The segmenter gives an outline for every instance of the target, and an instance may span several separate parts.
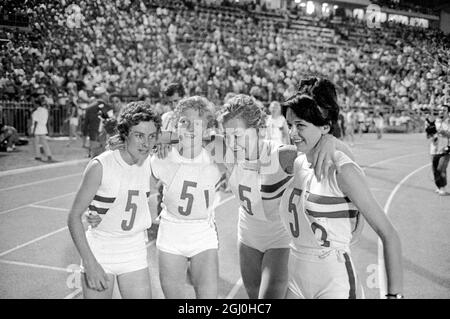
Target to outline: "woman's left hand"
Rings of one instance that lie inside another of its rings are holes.
[[[159,159],[165,159],[168,155],[171,150],[172,146],[169,144],[156,144],[154,150],[154,151]]]

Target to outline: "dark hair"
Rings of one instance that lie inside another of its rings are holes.
[[[119,118],[117,122],[117,134],[113,136],[109,139],[108,144],[109,148],[112,148],[124,143],[127,136],[131,127],[137,125],[141,122],[146,121],[153,121],[156,127],[157,131],[160,131],[161,125],[161,119],[160,115],[155,112],[152,108],[150,104],[142,101],[135,101],[127,104],[120,114]],[[109,130],[113,131],[113,128],[109,126]]]
[[[283,114],[286,118],[287,109],[291,109],[297,117],[313,124],[316,126],[331,125],[332,122],[324,115],[321,109],[313,98],[307,95],[296,94],[283,103],[282,104]]]
[[[301,81],[299,88],[297,93],[282,104],[282,114],[286,117],[287,108],[291,108],[294,113],[300,118],[317,126],[330,125],[330,133],[333,133],[333,125],[337,122],[339,114],[339,106],[337,102],[337,96],[335,87],[333,83],[326,79],[310,78]]]
[[[184,97],[185,93],[183,85],[180,83],[171,83],[165,88],[164,92],[165,96],[170,97],[174,95],[177,92],[180,97]]]
[[[427,138],[431,138],[432,137],[436,134],[437,134],[437,129],[435,121],[431,121],[427,119],[426,120],[426,126],[425,130]]]

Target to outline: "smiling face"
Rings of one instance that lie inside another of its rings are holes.
[[[298,151],[307,154],[313,149],[320,139],[322,135],[329,132],[329,126],[317,126],[300,118],[289,108],[286,113],[286,120],[290,129],[289,128],[289,133],[292,143],[296,146]]]
[[[225,131],[226,144],[229,149],[234,153],[236,157],[241,158],[239,155],[245,156],[245,158],[250,158],[254,159],[256,157],[249,154],[255,154],[256,147],[258,142],[257,130],[253,128],[248,128],[244,120],[238,117],[236,117],[224,122],[223,126]]]
[[[127,151],[134,161],[139,161],[144,160],[150,153],[154,146],[156,141],[157,135],[157,129],[153,121],[143,121],[138,124],[130,127],[128,135],[126,138]]]
[[[202,140],[203,135],[207,128],[207,115],[200,115],[199,110],[188,108],[182,111],[178,120],[178,133],[179,139],[183,149],[191,149],[194,145],[201,146]]]

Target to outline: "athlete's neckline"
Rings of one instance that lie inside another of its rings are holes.
[[[118,149],[113,152],[116,152],[115,155],[119,162],[124,166],[129,167],[133,167],[137,165],[137,163],[131,164],[127,163],[123,157],[120,151],[120,149]]]
[[[183,161],[188,162],[199,162],[199,158],[200,159],[203,157],[205,150],[202,146],[201,152],[198,155],[193,158],[189,158],[182,155],[178,149],[174,148],[171,150],[174,151],[174,155]]]

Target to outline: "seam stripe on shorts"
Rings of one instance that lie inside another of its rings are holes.
[[[350,287],[349,294],[349,298],[347,299],[356,299],[356,282],[354,273],[350,258],[348,254],[346,253],[344,253],[345,263],[346,269],[348,274]]]
[[[209,192],[208,190],[204,190],[204,194],[206,203],[206,208],[209,208]]]

